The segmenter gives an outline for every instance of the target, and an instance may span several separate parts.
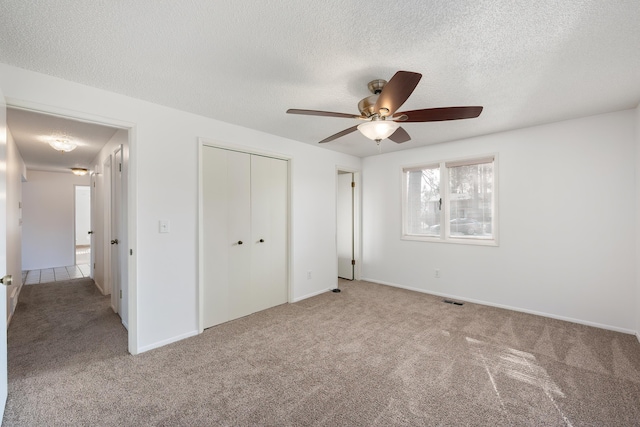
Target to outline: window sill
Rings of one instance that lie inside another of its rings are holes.
[[[439,243],[460,244],[465,245],[488,246],[492,246],[496,247],[499,246],[497,239],[495,236],[491,238],[475,237],[453,237],[445,238],[434,236],[408,235],[402,235],[400,239],[411,241],[419,241],[435,243]]]

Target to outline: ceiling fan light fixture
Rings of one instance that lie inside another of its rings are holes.
[[[372,120],[361,124],[357,127],[360,132],[366,137],[372,140],[382,140],[387,138],[393,134],[397,130],[400,125],[394,121],[380,120]]]
[[[89,171],[85,168],[71,168],[72,173],[78,176],[83,176],[87,174],[88,172]]]
[[[77,147],[77,143],[69,139],[65,138],[54,138],[49,141],[49,145],[54,149],[63,153],[72,151]]]

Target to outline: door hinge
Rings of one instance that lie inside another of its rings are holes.
[[[93,264],[93,269],[95,270],[96,267],[96,263]]]
[[[133,251],[131,248],[130,250],[130,254],[132,257],[133,253]]]
[[[355,188],[355,182],[351,182],[351,187],[354,188]]]
[[[119,294],[120,299],[122,299],[122,289],[121,291],[120,289]]]
[[[122,165],[123,164],[119,163],[119,172],[123,171],[122,170]]]
[[[351,265],[355,265],[356,263],[355,259],[354,261],[353,259],[351,262]]]

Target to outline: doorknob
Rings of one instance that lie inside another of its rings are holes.
[[[237,243],[238,245],[242,245],[244,243],[242,241],[238,241]]]
[[[264,239],[260,239],[259,242],[262,243],[264,242]]]
[[[88,231],[88,234],[92,234],[95,232],[92,231]]]
[[[117,238],[113,240],[111,240],[111,244],[113,245],[114,244],[118,244],[119,242]]]
[[[12,284],[12,275],[7,275],[2,278],[0,278],[0,283],[5,285],[6,286],[11,286]]]

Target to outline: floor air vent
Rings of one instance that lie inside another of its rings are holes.
[[[464,303],[454,301],[445,299],[446,300],[443,300],[444,303],[451,304],[459,306],[462,306]]]

